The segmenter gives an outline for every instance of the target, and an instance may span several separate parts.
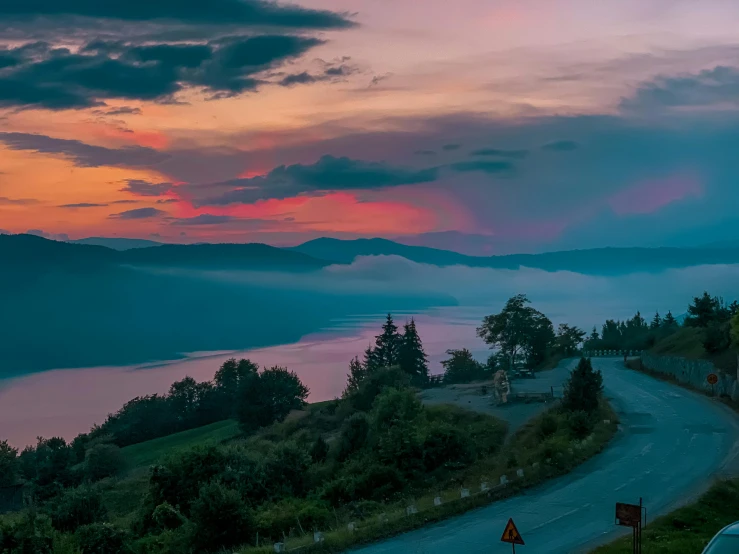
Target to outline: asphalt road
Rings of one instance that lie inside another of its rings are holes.
[[[703,491],[714,477],[736,464],[739,433],[736,414],[709,399],[623,367],[623,359],[593,358],[594,366],[603,372],[606,395],[619,414],[622,429],[606,450],[567,475],[530,490],[525,494],[508,499],[425,528],[356,550],[363,554],[388,554],[511,553],[511,546],[499,541],[508,518],[512,516],[526,544],[515,549],[518,554],[534,553],[569,554],[584,552],[624,531],[614,525],[615,502],[638,503],[641,496],[648,511],[647,519],[678,506]]]

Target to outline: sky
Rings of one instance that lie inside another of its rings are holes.
[[[6,0],[0,4],[0,231],[33,233],[59,239],[95,236],[145,238],[167,242],[264,242],[283,246],[326,235],[339,238],[382,237],[480,255],[613,246],[691,246],[739,240],[739,155],[739,29],[739,4],[730,0],[623,0],[619,2],[564,0],[303,0],[293,4],[246,0],[131,0],[94,3],[86,0]]]

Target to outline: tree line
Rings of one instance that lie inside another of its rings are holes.
[[[602,326],[600,332],[595,326],[584,342],[584,350],[645,350],[654,346],[657,342],[666,338],[682,328],[695,328],[703,330],[702,343],[705,351],[710,354],[727,350],[732,345],[732,324],[737,330],[735,334],[739,343],[739,304],[736,300],[728,304],[720,297],[711,295],[705,290],[702,295],[694,297],[688,306],[682,325],[669,310],[663,318],[658,311],[648,322],[638,310],[633,317],[624,321],[608,319]]]

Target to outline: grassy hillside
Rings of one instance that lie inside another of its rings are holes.
[[[739,479],[716,484],[696,502],[665,515],[648,524],[643,533],[643,553],[648,554],[698,554],[714,535],[725,526],[739,519]],[[626,554],[632,552],[631,534],[608,545],[595,549],[592,554]]]
[[[148,466],[156,463],[169,454],[198,445],[223,443],[237,436],[240,432],[238,424],[235,420],[227,420],[177,433],[160,438],[129,446],[122,449],[126,463],[126,467],[129,471]]]
[[[736,371],[736,353],[730,350],[717,353],[707,353],[703,345],[706,329],[691,327],[683,327],[675,332],[656,342],[650,352],[656,355],[685,357],[691,359],[706,359],[712,361],[717,367],[726,371]]]

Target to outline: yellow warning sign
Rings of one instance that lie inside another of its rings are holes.
[[[512,544],[525,545],[524,541],[516,527],[515,523],[513,521],[510,517],[508,521],[500,541]]]

